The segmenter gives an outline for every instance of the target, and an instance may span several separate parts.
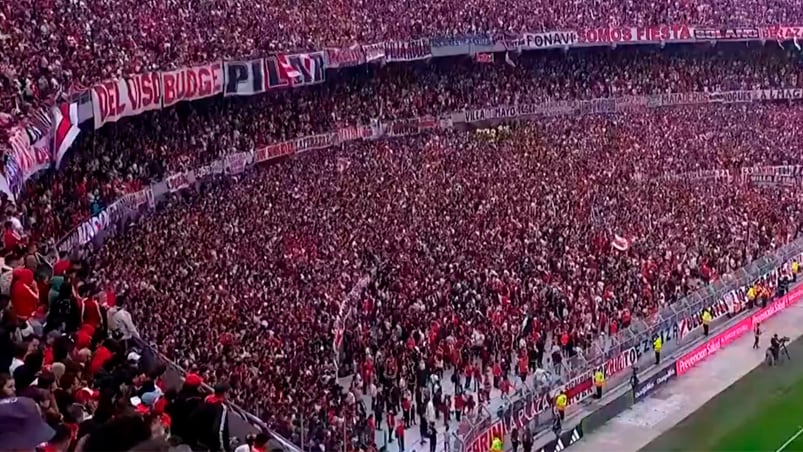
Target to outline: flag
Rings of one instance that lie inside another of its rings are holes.
[[[349,159],[341,157],[337,157],[336,162],[336,168],[338,173],[342,173],[348,169],[351,165],[351,161]]]
[[[623,252],[628,250],[631,244],[631,241],[619,235],[615,235],[611,243],[612,247],[617,250]]]
[[[295,69],[289,62],[286,55],[282,54],[277,55],[277,60],[280,68],[284,73],[287,78],[295,80],[301,77],[302,74]]]
[[[505,55],[505,63],[513,67],[517,67],[516,66],[515,62],[511,59],[509,52],[506,52]]]
[[[71,102],[62,104],[52,107],[52,115],[54,120],[55,126],[53,137],[53,148],[54,162],[57,170],[64,156],[80,133],[78,113],[78,102]]]
[[[494,62],[494,54],[492,53],[477,53],[474,55],[475,61],[476,63],[490,64]]]
[[[531,315],[527,314],[524,318],[520,329],[520,333],[519,338],[526,337],[532,332],[533,319]]]
[[[36,109],[30,116],[26,124],[25,129],[31,143],[35,143],[49,134],[54,122],[45,107],[40,109]]]

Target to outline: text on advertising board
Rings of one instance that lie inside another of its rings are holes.
[[[796,303],[803,295],[803,286],[797,286],[792,292],[778,299],[765,308],[745,319],[703,344],[693,350],[677,361],[677,366],[676,371],[678,376],[683,375],[700,362],[718,352],[721,348],[726,346],[738,339],[747,332],[752,331],[757,323],[762,323],[788,307]]]
[[[511,415],[497,420],[474,438],[467,446],[467,452],[487,452],[494,437],[498,436],[503,437],[514,427],[520,430],[539,415],[544,413],[551,408],[551,394],[545,393],[536,395],[515,401],[510,410]],[[592,369],[566,383],[563,387],[568,399],[568,406],[576,404],[590,397],[594,392],[593,375],[598,369]],[[623,352],[618,356],[608,360],[602,368],[608,378],[635,364],[638,358],[637,346]]]

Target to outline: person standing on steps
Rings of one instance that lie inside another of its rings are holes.
[[[514,452],[518,452],[519,442],[519,434],[518,429],[514,427],[511,432],[511,439],[512,451]]]
[[[707,336],[709,335],[709,331],[710,323],[712,319],[712,316],[709,309],[707,308],[706,307],[702,314],[702,319],[704,335]]]
[[[655,356],[655,365],[659,365],[660,363],[660,354],[662,347],[662,341],[661,337],[657,337],[654,341],[653,344]]]
[[[522,448],[523,452],[531,452],[533,445],[533,438],[531,430],[529,425],[526,425],[524,431],[522,434]]]
[[[760,325],[762,324],[758,323],[757,323],[754,328],[754,338],[753,349],[758,349],[759,347],[759,342],[760,336],[762,333]]]

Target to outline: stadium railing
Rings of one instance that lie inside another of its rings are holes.
[[[799,238],[768,255],[754,261],[730,275],[702,287],[672,305],[663,308],[649,321],[637,320],[629,327],[610,337],[601,336],[593,348],[599,353],[595,356],[587,356],[585,368],[561,381],[548,391],[529,391],[516,395],[502,414],[487,412],[472,424],[458,429],[453,435],[452,450],[459,452],[487,449],[494,435],[507,436],[513,427],[529,424],[536,434],[545,432],[552,423],[552,411],[549,402],[560,389],[571,395],[569,408],[587,406],[593,389],[591,378],[598,369],[606,373],[606,393],[621,393],[616,399],[591,411],[580,423],[543,445],[543,450],[548,452],[560,450],[577,441],[583,434],[600,425],[634,403],[634,399],[643,397],[647,391],[675,376],[673,355],[697,345],[705,338],[700,318],[704,309],[709,309],[713,316],[708,337],[714,337],[727,328],[755,314],[760,302],[752,303],[746,298],[749,288],[760,282],[775,287],[782,273],[791,274],[791,263],[803,260],[803,238]],[[664,344],[661,355],[668,358],[659,366],[654,365],[652,345],[656,337],[662,337]],[[635,391],[629,391],[632,373],[624,371],[637,366],[640,375],[647,376]],[[647,387],[640,397],[634,397],[638,389]]]

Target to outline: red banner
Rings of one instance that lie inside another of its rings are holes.
[[[308,151],[327,148],[336,145],[337,133],[326,133],[295,139],[295,151],[300,153]]]
[[[355,66],[366,63],[366,56],[361,46],[355,46],[350,48],[331,48],[327,49],[327,68],[335,68]]]
[[[757,324],[763,323],[775,315],[798,302],[803,294],[803,287],[798,286],[788,294],[778,299],[768,306],[745,319],[697,347],[685,355],[676,362],[676,374],[681,377],[700,362],[715,354],[721,349],[731,344],[745,334],[753,330]]]
[[[511,418],[511,424],[520,430],[539,415],[551,408],[550,394],[541,394],[525,402],[521,405],[513,404],[519,408],[514,408]],[[593,369],[576,377],[567,383],[563,387],[568,400],[567,406],[572,406],[590,397],[595,392],[593,377],[598,369]],[[638,361],[638,352],[637,347],[631,347],[605,363],[602,369],[607,379],[633,366]],[[487,452],[487,446],[495,436],[504,437],[507,433],[507,426],[503,420],[499,420],[482,432],[467,445],[467,452]]]
[[[93,86],[92,93],[93,114],[96,129],[109,122],[115,122],[122,118],[161,108],[161,77],[159,72],[151,72],[108,81]]]
[[[691,29],[685,25],[663,25],[665,26],[645,27],[613,27],[586,29],[578,31],[578,42],[581,44],[611,44],[622,43],[692,41],[694,40]]]
[[[161,82],[163,94],[162,105],[168,107],[182,101],[190,101],[210,97],[222,93],[223,87],[222,63],[218,62],[195,67],[163,72]]]
[[[181,173],[170,176],[166,179],[166,183],[167,187],[170,192],[174,192],[186,188],[190,186],[190,181],[185,173]]]
[[[286,142],[278,143],[261,148],[256,151],[255,161],[258,163],[282,157],[293,155],[296,151],[295,141],[288,141]]]
[[[779,41],[803,40],[803,26],[770,26],[762,29],[762,38],[769,39],[775,39]]]
[[[347,127],[342,127],[337,130],[338,142],[341,143],[353,141],[369,137],[371,133],[370,128],[358,126],[351,126]]]

